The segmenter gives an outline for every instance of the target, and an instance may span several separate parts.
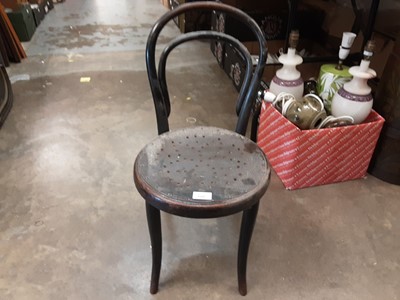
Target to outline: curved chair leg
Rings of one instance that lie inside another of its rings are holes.
[[[248,252],[253,230],[255,224],[259,206],[259,201],[247,210],[243,212],[241,227],[240,232],[239,244],[238,255],[238,263],[237,267],[238,277],[239,293],[243,296],[247,294],[246,272]]]
[[[162,241],[161,224],[160,211],[152,206],[146,202],[146,210],[148,226],[150,235],[152,251],[152,269],[150,291],[151,294],[156,294],[158,290],[159,279],[160,275],[161,264],[162,254]]]

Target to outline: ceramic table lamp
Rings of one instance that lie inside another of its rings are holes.
[[[369,114],[372,108],[373,100],[371,93],[371,89],[368,85],[367,81],[375,77],[376,73],[373,69],[369,68],[371,58],[373,54],[374,45],[374,41],[368,41],[363,53],[363,58],[359,66],[350,67],[349,72],[353,77],[351,81],[344,84],[334,96],[332,100],[332,115],[335,117],[350,116],[354,119],[354,123],[357,124],[362,123]]]
[[[324,102],[325,109],[329,112],[331,111],[331,107],[332,99],[335,94],[346,82],[350,81],[352,77],[349,71],[349,67],[343,65],[344,60],[348,57],[352,45],[356,37],[356,34],[351,32],[344,32],[342,37],[342,41],[339,50],[339,60],[337,64],[325,64],[321,66],[320,71],[317,82],[317,94],[321,97]]]
[[[297,99],[301,99],[303,95],[304,89],[304,84],[300,73],[295,67],[303,62],[302,56],[296,54],[296,47],[298,43],[299,37],[298,31],[292,31],[289,38],[289,46],[287,54],[282,54],[279,58],[279,62],[283,64],[283,67],[278,70],[277,71],[270,84],[270,90],[273,94],[277,95],[283,92],[289,93],[293,95]]]

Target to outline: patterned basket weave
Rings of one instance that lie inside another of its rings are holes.
[[[263,150],[268,158],[271,165],[287,189],[291,190],[336,182],[340,182],[363,177],[366,173],[370,160],[383,125],[384,119],[373,110],[363,124],[341,127],[312,130],[301,130],[285,118],[273,107],[269,104],[263,102],[258,131],[258,144]]]

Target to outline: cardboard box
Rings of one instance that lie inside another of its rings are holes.
[[[211,26],[211,11],[189,11],[176,17],[174,21],[182,33],[185,33],[193,31],[204,30],[209,30]],[[180,5],[189,2],[195,2],[200,0],[171,0],[171,9],[174,9]]]
[[[306,0],[302,0],[302,6],[311,9],[324,12],[324,17],[322,25],[322,30],[328,35],[337,37],[341,39],[342,37],[342,33],[351,30],[355,19],[355,15],[353,10],[351,6],[344,2],[342,4],[335,1],[328,1]]]
[[[222,68],[224,68],[225,48],[225,43],[221,41],[217,41],[213,40],[210,43],[210,49],[214,56],[215,56],[219,66]]]
[[[383,118],[373,110],[364,123],[356,125],[332,128],[309,130],[301,130],[284,117],[270,104],[263,102],[258,131],[258,143],[268,158],[269,162],[287,189],[291,190],[313,186],[345,181],[364,177],[366,173],[371,158],[384,122]]]
[[[9,8],[15,11],[19,9],[20,7],[28,2],[27,0],[0,0],[0,2],[5,8]]]
[[[169,0],[160,0],[163,6],[169,9],[170,9],[170,5]]]
[[[54,4],[52,0],[47,0],[46,3],[47,8],[48,6],[48,10],[52,10],[54,8]]]
[[[44,9],[42,8],[37,4],[30,4],[32,11],[33,14],[36,27],[38,27],[43,19],[44,19],[45,15]]]
[[[257,22],[263,32],[266,39],[269,40],[280,40],[285,38],[288,20],[288,16],[287,11],[279,11],[273,12],[269,11],[268,13],[259,10],[257,11],[247,12],[249,16]],[[233,17],[228,14],[214,11],[212,14],[211,26],[212,30],[223,32],[234,37],[243,42],[246,41],[255,41],[256,37],[250,28],[242,22]]]
[[[375,32],[373,36],[373,38],[375,42],[375,48],[374,53],[371,60],[371,64],[370,67],[376,71],[378,79],[379,78],[381,78],[383,74],[386,64],[390,55],[391,54],[395,44],[394,40],[384,35],[377,32]]]
[[[276,10],[287,9],[288,5],[287,1],[273,1],[267,0],[269,1],[249,0],[222,0],[221,2],[225,4],[233,6],[245,11],[262,10],[267,11],[265,12]]]
[[[223,45],[223,58],[220,64],[223,69],[227,75],[231,78],[234,86],[239,91],[242,85],[244,79],[246,63],[245,64],[245,59],[231,44],[227,43]],[[276,69],[281,66],[268,64],[265,66],[264,73],[262,79],[265,81],[269,82],[272,78],[275,73]],[[269,54],[273,54],[278,52],[282,45],[283,45],[284,41],[277,40],[275,41],[268,41],[267,44]],[[243,45],[249,50],[250,54],[259,55],[259,49],[258,42],[243,42]],[[256,61],[253,62],[256,64]]]
[[[54,2],[51,0],[29,0],[29,3],[34,4],[38,4],[39,6],[45,13],[46,14],[52,9],[54,8]]]
[[[246,67],[245,59],[240,52],[235,49],[231,44],[226,44],[224,51],[223,68],[225,72],[232,81],[233,84],[237,91],[240,91],[242,84],[243,84]]]
[[[12,9],[14,11],[18,10],[20,7],[28,2],[27,0],[0,0],[0,3],[6,8]]]
[[[224,45],[223,50],[223,54],[222,66],[227,75],[231,78],[236,89],[239,91],[243,82],[245,71],[245,60],[242,56],[230,43]],[[317,78],[321,64],[321,62],[316,62],[312,63],[304,63],[296,67],[301,73],[303,80],[307,80],[310,78]],[[275,75],[276,71],[282,67],[282,65],[276,63],[272,64],[267,60],[262,79],[266,82],[270,82]],[[272,40],[267,42],[268,54],[273,56],[278,54],[284,45],[284,40]],[[243,42],[243,43],[252,55],[259,55],[259,49],[258,42]]]

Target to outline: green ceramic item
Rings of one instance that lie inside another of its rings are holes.
[[[331,107],[332,99],[336,92],[347,82],[351,80],[352,76],[349,72],[349,67],[342,65],[343,69],[341,70],[336,69],[336,65],[332,64],[326,64],[321,66],[320,71],[317,82],[317,92],[319,96],[324,100],[325,109],[329,112],[331,111]]]

